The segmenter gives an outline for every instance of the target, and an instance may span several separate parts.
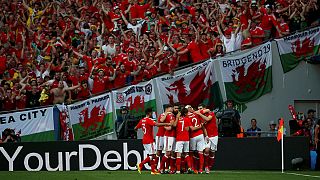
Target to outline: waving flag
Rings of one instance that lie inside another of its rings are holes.
[[[257,99],[263,95],[272,91],[272,59],[271,42],[266,43],[261,45],[237,55],[223,57],[219,59],[220,67],[226,91],[227,99],[231,99],[240,104],[249,102]]]
[[[284,127],[284,122],[283,118],[281,118],[279,124],[278,132],[277,139],[279,141],[282,139],[283,135],[284,128],[283,125]]]
[[[290,71],[296,67],[300,62],[306,58],[314,56],[319,54],[320,35],[319,30],[320,32],[320,27],[316,27],[300,32],[298,32],[289,36],[280,39],[276,39],[278,46],[281,61],[283,68],[284,73],[286,73]]]

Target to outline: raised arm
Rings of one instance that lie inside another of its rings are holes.
[[[210,115],[208,117],[204,115],[198,111],[195,111],[196,115],[197,114],[203,119],[207,122],[212,120],[213,117]]]
[[[129,23],[126,18],[123,14],[124,13],[120,12],[122,18],[126,25],[127,27]]]
[[[183,50],[178,52],[177,54],[180,55],[186,54],[189,50],[187,48]]]
[[[83,58],[84,55],[83,55],[78,52],[74,50],[73,49],[73,53],[78,56],[82,58]]]
[[[114,69],[114,71],[113,76],[108,78],[110,80],[108,81],[112,81],[115,80],[116,76],[116,69]]]
[[[74,90],[80,87],[80,84],[78,84],[78,85],[70,87],[64,88],[64,91],[69,91]]]
[[[220,35],[220,36],[224,36],[224,35],[220,27],[220,25],[219,21],[216,21],[216,24],[218,31]]]
[[[129,73],[134,76],[138,75],[139,71],[140,73],[141,67],[142,66],[138,66],[138,67],[137,71],[131,72]]]
[[[31,8],[25,3],[25,0],[23,0],[22,5],[27,9]]]

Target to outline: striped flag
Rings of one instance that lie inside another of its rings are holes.
[[[281,140],[283,136],[283,132],[284,128],[283,125],[284,127],[284,122],[283,118],[281,118],[279,124],[278,132],[277,139],[279,142]]]

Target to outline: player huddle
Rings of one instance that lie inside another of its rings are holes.
[[[160,115],[157,122],[152,120],[152,109],[147,109],[145,118],[141,119],[135,129],[141,128],[143,132],[143,137],[142,141],[144,148],[148,155],[141,163],[137,164],[137,168],[140,174],[144,164],[149,163],[151,167],[151,174],[169,173],[170,174],[191,173],[202,174],[204,170],[208,174],[214,163],[214,157],[218,142],[218,132],[215,114],[205,107],[204,105],[200,104],[196,112],[192,107],[193,106],[188,105],[179,110],[179,105],[166,105],[165,112]],[[156,143],[154,143],[153,126],[158,126],[158,132],[156,136]],[[159,160],[161,165],[158,167]]]

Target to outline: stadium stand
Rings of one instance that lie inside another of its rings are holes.
[[[60,103],[69,103],[86,98],[116,88],[140,82],[156,76],[161,73],[174,73],[174,69],[213,57],[221,56],[231,51],[247,49],[270,39],[284,36],[301,29],[319,24],[319,0],[302,0],[250,1],[246,0],[226,1],[204,1],[182,0],[152,1],[122,0],[106,1],[90,0],[40,1],[10,0],[0,2],[0,77],[1,81],[0,92],[0,111],[7,111],[48,105]]]

